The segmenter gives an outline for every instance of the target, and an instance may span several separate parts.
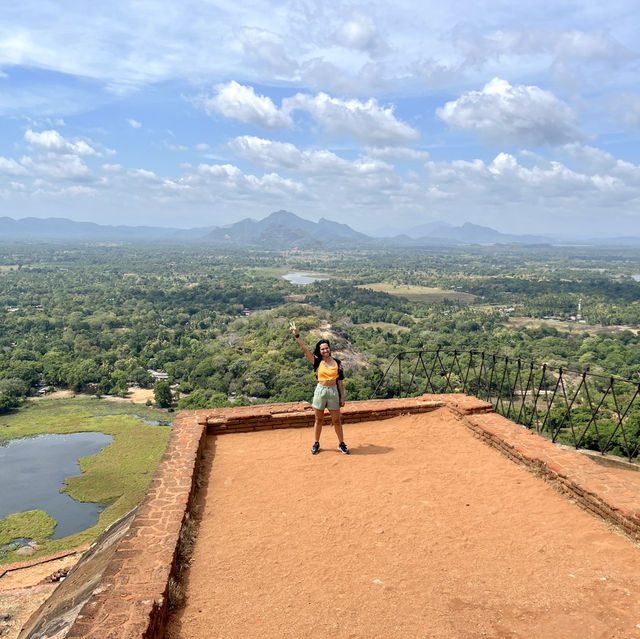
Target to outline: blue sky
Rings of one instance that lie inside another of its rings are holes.
[[[346,1],[154,1],[91,3],[68,0],[24,0],[0,5],[0,214],[15,218],[57,216],[109,224],[191,227],[227,224],[246,217],[260,218],[282,208],[314,221],[323,216],[369,233],[389,226],[405,228],[434,221],[484,224],[505,232],[550,232],[574,235],[640,235],[640,9],[636,0],[483,2]]]

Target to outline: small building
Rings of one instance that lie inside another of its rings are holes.
[[[152,369],[147,369],[147,373],[157,381],[160,380],[167,380],[169,377],[168,373],[161,371],[156,371]]]

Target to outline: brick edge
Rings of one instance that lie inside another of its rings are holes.
[[[574,449],[557,445],[522,426],[494,413],[482,415],[472,414],[457,416],[474,435],[512,461],[525,467],[547,481],[557,490],[568,497],[586,511],[612,525],[625,534],[634,542],[640,542],[640,511],[639,490],[628,484],[621,478],[609,473],[605,467]]]
[[[181,412],[177,415],[169,442],[146,495],[128,532],[119,544],[114,557],[105,570],[100,583],[82,609],[67,635],[68,639],[159,639],[164,636],[168,614],[168,596],[170,584],[178,569],[177,559],[181,528],[188,514],[195,493],[204,443],[208,435],[309,426],[313,425],[313,412],[307,403],[292,403]],[[385,419],[405,414],[424,413],[444,406],[480,439],[517,463],[522,464],[542,476],[588,511],[614,524],[636,541],[640,540],[640,515],[637,498],[624,489],[623,483],[609,482],[603,493],[603,469],[573,450],[563,450],[541,437],[495,413],[489,403],[461,394],[446,394],[404,399],[373,400],[348,403],[343,412],[344,423]]]

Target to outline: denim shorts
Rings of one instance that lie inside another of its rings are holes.
[[[318,384],[315,390],[312,403],[312,408],[319,410],[323,410],[326,408],[330,410],[340,410],[340,399],[337,385],[329,386],[325,386]]]

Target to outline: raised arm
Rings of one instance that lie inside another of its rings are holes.
[[[313,364],[314,362],[314,357],[310,350],[300,336],[298,332],[294,322],[290,320],[290,330],[297,342],[299,344],[308,360]]]

